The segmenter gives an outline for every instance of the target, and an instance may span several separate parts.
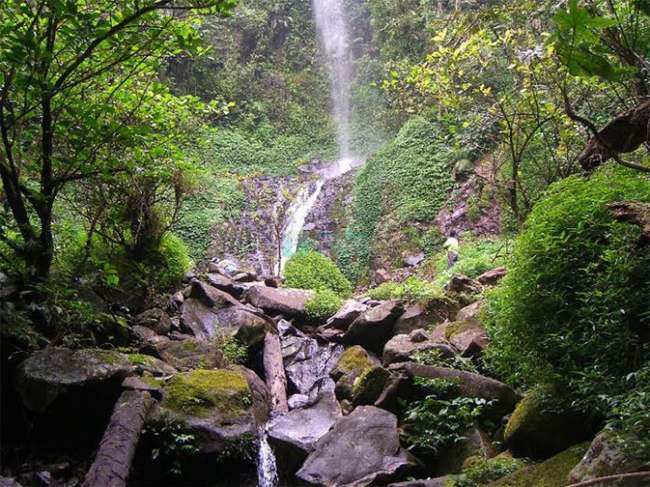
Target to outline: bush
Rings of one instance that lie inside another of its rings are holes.
[[[334,291],[327,289],[321,289],[311,298],[307,301],[305,305],[307,316],[311,321],[317,322],[326,320],[335,314],[340,308],[343,301]]]
[[[188,254],[188,250],[184,242],[178,237],[172,233],[168,233],[163,236],[158,252],[158,256],[153,260],[149,262],[153,270],[149,279],[156,288],[161,291],[169,291],[173,289],[181,282],[183,277],[191,268],[193,264]]]
[[[541,382],[554,384],[564,399],[575,402],[584,412],[601,413],[608,408],[606,398],[626,390],[625,376],[638,368],[639,349],[650,322],[650,247],[639,247],[640,228],[615,221],[607,207],[608,203],[627,200],[650,201],[650,183],[647,177],[626,171],[605,168],[589,179],[571,177],[554,185],[532,211],[523,231],[515,242],[513,258],[501,287],[489,297],[487,322],[492,342],[487,354],[488,364],[496,373],[515,385]]]
[[[411,276],[402,283],[390,282],[386,282],[375,288],[368,291],[368,296],[374,299],[380,300],[401,299],[412,302],[417,302],[427,304],[434,300],[443,298],[444,294],[442,288],[431,283]]]
[[[290,258],[286,264],[284,275],[285,279],[285,284],[289,287],[319,291],[330,290],[340,297],[345,298],[349,297],[353,292],[352,286],[333,261],[327,257],[315,251],[300,251]]]
[[[512,458],[505,456],[498,456],[491,459],[477,458],[464,468],[461,474],[452,476],[444,483],[444,487],[474,487],[486,485],[491,485],[491,482],[498,480],[528,465],[525,460]]]

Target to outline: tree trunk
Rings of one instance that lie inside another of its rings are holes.
[[[108,426],[101,441],[95,460],[87,474],[81,487],[125,487],[141,432],[147,414],[154,401],[147,391],[133,391],[129,390],[122,393],[116,404]]]
[[[263,360],[266,379],[266,383],[270,391],[271,395],[272,411],[283,414],[288,412],[288,406],[286,390],[287,388],[287,381],[283,363],[280,339],[276,333],[267,332],[265,337],[264,348],[264,355]]]

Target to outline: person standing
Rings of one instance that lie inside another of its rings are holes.
[[[458,262],[459,258],[459,242],[457,238],[457,233],[454,231],[452,231],[443,246],[447,250],[448,262],[448,269],[450,269]]]

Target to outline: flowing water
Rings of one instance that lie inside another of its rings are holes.
[[[257,467],[258,481],[258,487],[276,487],[278,484],[278,476],[275,456],[269,444],[267,432],[264,428],[260,428],[259,435],[259,447]]]

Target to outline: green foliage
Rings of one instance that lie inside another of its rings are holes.
[[[481,239],[471,239],[467,241],[461,242],[459,254],[459,261],[449,270],[446,251],[439,252],[433,259],[432,265],[435,276],[435,284],[439,286],[444,286],[449,280],[453,274],[462,274],[471,278],[475,278],[488,271],[504,265],[507,261],[510,251],[510,247],[511,243],[507,240],[503,240],[495,238],[485,238]]]
[[[431,454],[436,454],[447,448],[452,447],[465,439],[467,433],[480,418],[484,408],[489,406],[489,402],[483,399],[459,397],[455,394],[456,384],[443,380],[420,380],[419,384],[430,392],[425,398],[408,404],[404,416],[404,438],[407,443],[418,450]]]
[[[174,289],[181,281],[183,277],[192,267],[192,262],[188,255],[188,251],[186,245],[180,238],[173,234],[167,232],[160,243],[159,254],[151,264],[153,270],[153,274],[150,279],[160,291],[169,291]]]
[[[232,364],[241,364],[245,363],[248,357],[248,348],[234,337],[228,335],[223,337],[221,340],[220,347],[223,352],[225,359]]]
[[[328,290],[343,298],[349,297],[352,293],[352,286],[333,261],[327,257],[315,251],[302,251],[297,253],[287,261],[284,273],[285,282],[286,286],[296,288],[320,291]]]
[[[381,147],[361,170],[355,182],[352,212],[353,224],[346,230],[345,239],[337,250],[337,255],[346,274],[355,281],[366,275],[372,257],[380,252],[381,239],[377,236],[382,230],[381,223],[394,221],[398,227],[417,222],[427,222],[433,219],[442,206],[454,184],[452,173],[452,165],[456,158],[450,147],[449,135],[437,125],[421,117],[414,117],[402,128],[395,139]]]
[[[470,464],[462,470],[461,474],[452,476],[445,482],[444,487],[477,487],[487,485],[512,473],[519,470],[527,465],[526,460],[512,458],[505,456],[498,456],[491,459],[486,459],[482,457],[478,457],[472,460]]]
[[[161,464],[168,465],[168,473],[174,477],[179,477],[183,475],[183,465],[186,460],[199,453],[199,449],[195,435],[184,428],[181,424],[171,421],[162,421],[162,422],[148,426],[143,430],[144,442],[151,442],[154,446],[151,450],[151,460],[156,461],[161,461]]]
[[[419,351],[413,354],[413,359],[416,363],[429,366],[450,368],[478,374],[478,370],[470,358],[457,355],[450,357],[445,356],[439,349],[432,349],[431,350]]]
[[[607,204],[627,200],[650,201],[650,187],[647,177],[606,167],[588,179],[572,177],[554,185],[531,213],[524,230],[516,240],[508,274],[501,287],[490,296],[487,322],[492,341],[486,356],[491,369],[514,384],[551,383],[556,385],[562,397],[589,412],[607,411],[607,398],[626,391],[625,376],[638,368],[637,357],[644,330],[648,326],[650,281],[650,249],[638,246],[640,232],[638,227],[614,221]]]
[[[305,307],[308,319],[314,322],[321,322],[333,316],[341,307],[343,301],[339,295],[330,289],[320,289],[306,302]]]
[[[368,296],[373,299],[380,300],[400,299],[412,302],[417,302],[427,304],[433,301],[444,297],[444,293],[441,287],[435,285],[427,281],[411,276],[402,283],[392,282],[386,282],[375,288],[368,291]]]

